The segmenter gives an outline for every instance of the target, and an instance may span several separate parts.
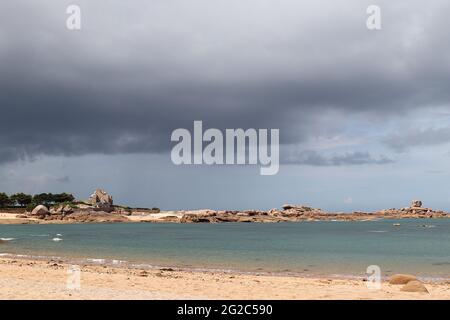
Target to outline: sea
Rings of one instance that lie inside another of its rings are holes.
[[[48,260],[57,260],[77,264],[100,264],[144,268],[175,268],[179,269],[283,275],[317,276],[361,278],[367,276],[368,269],[379,268],[382,278],[397,273],[411,273],[429,280],[450,279],[450,219],[383,219],[372,221],[319,221],[275,223],[229,223],[207,224],[151,223],[71,224],[46,224],[0,225],[0,257],[30,258]]]

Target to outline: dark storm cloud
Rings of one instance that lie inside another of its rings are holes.
[[[372,157],[368,152],[351,152],[338,155],[326,156],[319,153],[315,151],[310,150],[306,150],[295,154],[289,154],[283,158],[282,158],[285,164],[296,164],[318,166],[343,166],[354,165],[377,164],[379,165],[393,163],[394,161],[384,156],[381,156],[377,158]]]
[[[331,136],[343,131],[347,120],[356,114],[377,119],[406,115],[410,110],[449,103],[450,63],[448,56],[450,43],[446,41],[449,24],[446,14],[449,4],[445,1],[429,1],[424,9],[423,1],[409,1],[402,4],[380,1],[383,12],[383,31],[371,32],[365,28],[365,9],[372,3],[354,0],[337,4],[333,1],[306,2],[285,0],[277,1],[151,1],[77,1],[82,10],[82,31],[71,32],[65,29],[65,9],[69,1],[2,1],[0,8],[0,99],[1,116],[0,137],[0,162],[28,159],[41,155],[70,155],[165,152],[170,148],[170,132],[176,128],[183,127],[191,128],[194,120],[203,120],[205,127],[228,128],[280,128],[282,143],[299,143],[315,136]],[[373,159],[369,154],[352,153],[324,160],[313,154],[296,163],[331,165],[370,163],[386,163],[387,159]],[[330,112],[341,117],[329,117]]]

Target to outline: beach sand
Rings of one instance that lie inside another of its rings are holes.
[[[168,222],[178,222],[181,218],[183,214],[179,212],[173,211],[167,211],[159,213],[139,213],[139,212],[129,216],[122,216],[125,221],[120,222],[140,223],[151,222],[149,223]],[[0,212],[0,225],[3,224],[60,224],[83,223],[79,221],[57,220],[46,220],[35,218],[23,218],[21,214],[4,212]],[[111,215],[112,218],[119,216],[120,215]]]
[[[37,222],[38,219],[32,219],[26,218],[28,219],[20,218],[19,219],[20,214],[12,213],[6,213],[0,212],[0,224],[22,224],[33,223]]]
[[[54,261],[40,261],[0,258],[0,299],[450,299],[450,282],[425,283],[430,293],[412,293],[399,291],[402,286],[390,285],[384,282],[380,290],[369,290],[363,280],[306,278],[291,276],[251,275],[247,274],[191,271],[181,271],[168,269],[142,270],[123,267],[100,266],[80,266],[80,289],[76,290],[67,287],[69,265]]]

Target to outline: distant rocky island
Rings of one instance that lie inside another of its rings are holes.
[[[414,200],[410,207],[398,209],[390,209],[373,212],[355,212],[351,213],[327,212],[323,210],[302,205],[294,205],[286,204],[282,206],[282,210],[274,209],[267,211],[254,210],[232,211],[199,210],[195,211],[183,211],[183,215],[179,222],[185,223],[212,222],[253,222],[312,221],[358,221],[380,219],[425,218],[449,218],[450,214],[444,212],[422,207],[422,202],[418,200]]]
[[[213,210],[209,209],[195,210],[162,211],[157,208],[132,208],[114,204],[112,196],[102,189],[98,189],[85,201],[67,201],[47,206],[40,204],[33,208],[2,210],[3,220],[12,223],[78,223],[111,222],[145,222],[204,223],[247,222],[272,223],[277,222],[324,221],[363,221],[381,219],[426,218],[449,218],[450,214],[446,212],[424,207],[421,200],[413,200],[410,206],[398,209],[393,208],[372,212],[354,212],[350,213],[334,212],[327,212],[317,208],[313,208],[305,205],[297,205],[285,204],[279,209],[272,209],[267,211],[259,210]]]

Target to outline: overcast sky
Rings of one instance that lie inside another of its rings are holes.
[[[0,192],[71,192],[81,199],[86,198],[98,186],[111,193],[116,202],[134,206],[157,206],[164,209],[223,208],[231,209],[280,207],[284,203],[302,203],[330,210],[349,211],[408,206],[411,199],[420,198],[426,206],[450,210],[450,80],[449,1],[325,0],[306,1],[294,0],[88,0],[55,1],[49,0],[1,0],[0,5]],[[170,160],[170,133],[177,128],[192,128],[194,120],[202,120],[204,128],[280,128],[281,169],[276,176],[260,176],[258,166],[175,166]],[[82,30],[70,32],[66,27],[66,8],[71,3],[81,7]],[[381,7],[382,29],[374,31],[366,28],[367,8],[372,3]]]

